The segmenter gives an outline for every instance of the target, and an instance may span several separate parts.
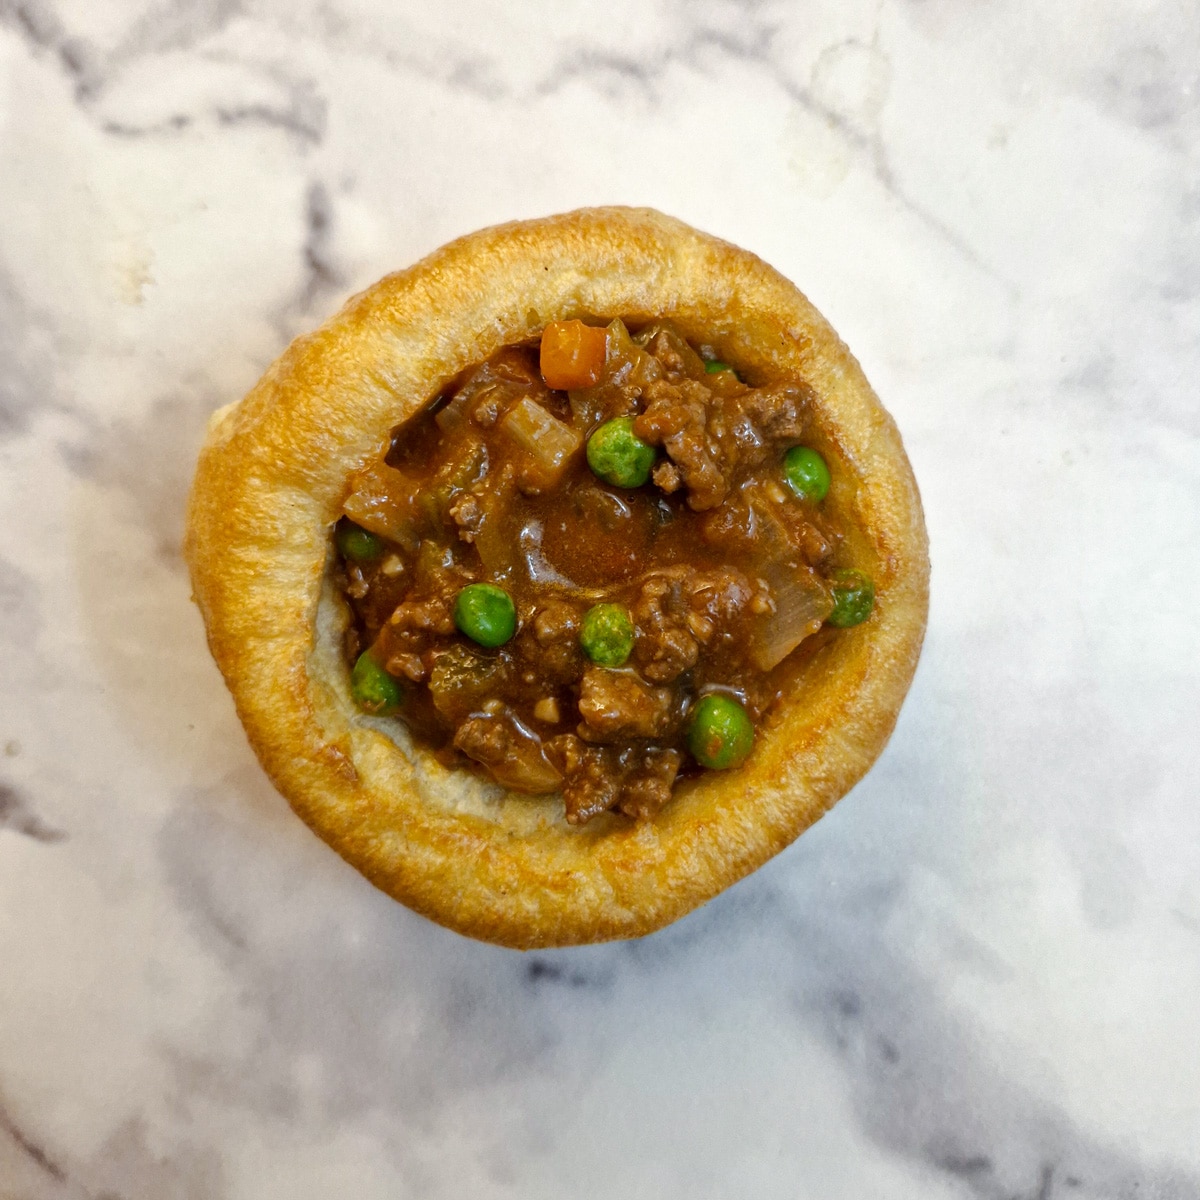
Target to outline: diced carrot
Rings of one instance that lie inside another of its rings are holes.
[[[589,326],[578,320],[550,322],[543,333],[540,352],[540,367],[543,379],[548,387],[561,390],[580,389],[592,386],[600,381],[603,371],[606,349],[606,332],[604,328]]]

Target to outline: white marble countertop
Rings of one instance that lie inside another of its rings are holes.
[[[1192,3],[903,0],[513,4],[290,0],[0,0],[0,679],[0,1195],[5,1200],[239,1200],[403,1197],[1067,1198],[1200,1198],[1200,211],[1200,10]],[[243,393],[285,344],[359,288],[463,232],[498,221],[600,202],[648,203],[754,250],[798,282],[847,339],[902,428],[924,492],[935,566],[926,654],[894,738],[875,770],[828,818],[758,874],[667,931],[638,943],[524,956],[472,943],[430,925],[377,893],[295,820],[258,770],[206,648],[179,555],[182,505],[206,413]]]

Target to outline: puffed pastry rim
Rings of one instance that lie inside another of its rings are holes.
[[[355,296],[325,325],[294,342],[243,400],[213,414],[191,492],[185,552],[210,645],[254,750],[278,789],[313,830],[379,888],[432,920],[476,938],[524,949],[643,936],[703,904],[787,846],[861,779],[887,742],[915,669],[927,619],[929,562],[920,496],[897,430],[845,345],[796,287],[755,256],[650,209],[598,208],[492,227],[461,238]],[[444,768],[396,722],[366,717],[352,702],[341,640],[348,615],[331,580],[331,536],[354,472],[386,452],[392,430],[430,401],[459,373],[506,345],[536,340],[550,320],[606,321],[619,316],[632,323],[667,317],[695,344],[711,345],[755,382],[801,378],[815,393],[814,417],[835,478],[827,504],[849,530],[851,557],[876,579],[877,605],[866,624],[839,632],[810,662],[767,721],[745,766],[682,783],[663,812],[643,823],[605,814],[579,829],[566,824],[560,798],[511,794],[465,770]]]

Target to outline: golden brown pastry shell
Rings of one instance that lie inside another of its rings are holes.
[[[213,655],[224,674],[251,742],[269,776],[310,827],[381,889],[437,922],[477,938],[525,949],[645,935],[702,904],[779,852],[833,805],[868,770],[889,737],[916,665],[927,618],[927,544],[918,491],[898,433],[844,344],[795,286],[753,255],[650,209],[598,208],[490,228],[459,239],[358,295],[320,329],[296,340],[243,400],[213,415],[189,506],[186,554]],[[868,623],[835,636],[799,672],[743,768],[686,781],[660,816],[641,824],[608,814],[579,829],[566,824],[559,799],[507,793],[466,771],[446,769],[412,743],[399,724],[366,717],[353,705],[340,641],[346,614],[329,579],[332,534],[352,473],[386,450],[391,430],[438,394],[455,375],[505,345],[535,339],[552,319],[671,319],[693,342],[711,344],[754,383],[801,377],[815,391],[819,444],[833,462],[834,488],[826,503],[849,529],[852,555],[877,581],[877,605]]]

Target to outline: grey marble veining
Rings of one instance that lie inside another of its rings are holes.
[[[1194,5],[879,0],[823,5],[701,0],[591,7],[256,0],[0,0],[0,678],[0,1198],[14,1200],[264,1200],[269,1197],[939,1197],[987,1200],[1191,1200],[1200,1196],[1200,645],[1193,599],[1200,577],[1200,16]],[[207,413],[243,393],[289,341],[383,273],[485,223],[603,202],[649,203],[757,251],[799,283],[848,340],[901,427],[923,489],[934,554],[934,595],[925,655],[894,739],[869,778],[793,848],[695,915],[638,943],[521,956],[453,937],[381,897],[304,829],[258,771],[206,649],[181,560],[182,508]]]

